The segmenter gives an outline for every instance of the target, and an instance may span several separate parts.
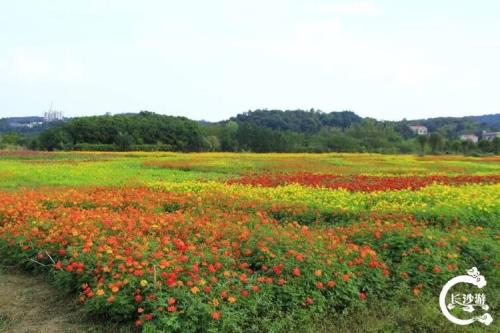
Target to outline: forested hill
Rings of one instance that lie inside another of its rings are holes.
[[[351,111],[331,112],[296,110],[292,111],[270,110],[256,110],[243,113],[224,121],[213,123],[202,121],[195,121],[182,117],[167,116],[145,111],[135,114],[123,114],[75,118],[56,124],[35,137],[21,137],[18,142],[35,149],[58,150],[161,150],[184,151],[238,151],[261,152],[359,152],[404,153],[426,152],[441,153],[455,152],[474,153],[500,153],[500,139],[476,143],[459,141],[461,134],[475,134],[480,137],[482,130],[491,131],[499,130],[500,114],[457,118],[445,117],[419,120],[379,121],[369,118],[363,118]],[[416,135],[410,130],[409,125],[425,125],[429,131],[428,137],[417,139]],[[11,134],[2,137],[0,144],[16,143],[17,136]]]
[[[488,115],[459,117],[441,117],[407,121],[408,124],[417,125],[415,124],[426,126],[430,132],[438,132],[446,137],[450,139],[465,133],[469,134],[470,133],[479,135],[483,130],[490,131],[500,131],[500,114],[492,114]],[[398,123],[405,122],[403,121]]]
[[[231,120],[241,124],[250,124],[267,128],[274,130],[285,131],[289,131],[303,133],[312,133],[320,131],[324,127],[336,127],[344,129],[355,123],[361,123],[362,118],[351,111],[334,112],[328,113],[319,112],[312,110],[309,111],[299,110],[290,111],[290,110],[283,111],[279,110],[257,110],[244,113],[230,119]]]
[[[355,124],[359,124],[369,118],[363,118],[351,111],[332,112],[328,113],[312,110],[308,111],[300,110],[288,110],[284,111],[278,110],[261,110],[249,111],[230,118],[230,121],[234,121],[240,124],[248,124],[280,131],[289,131],[301,133],[313,133],[318,132],[323,128],[330,127],[346,129]],[[413,125],[422,125],[427,127],[430,132],[438,132],[446,138],[451,139],[456,138],[462,134],[480,134],[482,130],[491,131],[500,131],[500,114],[489,114],[491,115],[456,117],[441,117],[424,119],[393,121],[375,121],[379,123],[391,124],[402,136],[411,136],[408,126]]]
[[[40,148],[49,150],[60,149],[101,150],[124,150],[139,149],[186,151],[199,151],[203,149],[204,143],[201,127],[197,122],[181,117],[161,115],[144,111],[137,114],[130,114],[98,116],[75,118],[43,132],[34,144]]]
[[[477,122],[486,126],[488,126],[497,130],[500,130],[500,114],[492,114],[488,115],[476,116],[471,116],[465,117],[463,118],[468,119]]]

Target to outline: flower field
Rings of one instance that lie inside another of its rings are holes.
[[[63,153],[21,153],[0,153],[0,263],[44,272],[59,287],[75,297],[90,314],[107,320],[130,321],[143,332],[198,332],[202,331],[245,332],[274,332],[314,330],[315,323],[329,321],[359,307],[377,307],[381,300],[395,300],[402,292],[409,301],[436,300],[430,306],[439,314],[437,295],[447,280],[475,265],[487,279],[492,316],[497,315],[500,274],[500,161],[494,157],[479,158],[447,156],[428,157],[358,154],[283,154]]]

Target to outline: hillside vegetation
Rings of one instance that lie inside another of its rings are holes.
[[[500,115],[456,118],[438,118],[410,121],[390,122],[361,117],[350,111],[334,112],[327,113],[313,110],[307,111],[256,110],[240,114],[228,120],[215,123],[193,121],[186,118],[161,115],[145,111],[135,114],[111,115],[76,118],[54,124],[37,135],[28,137],[13,133],[3,134],[2,145],[13,144],[23,145],[33,149],[48,150],[80,150],[115,151],[140,150],[151,151],[182,151],[186,152],[209,151],[244,152],[366,152],[389,153],[433,153],[498,154],[500,150],[500,138],[490,141],[482,140],[477,143],[459,140],[460,134],[475,134],[480,137],[483,130],[498,130],[500,126]],[[418,138],[408,127],[417,124],[427,126],[430,135]]]

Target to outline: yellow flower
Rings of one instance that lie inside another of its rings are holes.
[[[101,296],[105,294],[104,290],[102,289],[98,289],[100,290],[97,290],[96,294],[99,296]]]
[[[193,294],[197,294],[200,290],[199,288],[195,286],[196,287],[193,287],[190,289]]]
[[[148,284],[147,280],[144,280],[144,279],[140,281],[140,285],[143,287],[146,287]]]

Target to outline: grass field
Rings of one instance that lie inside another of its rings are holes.
[[[68,331],[219,332],[399,332],[495,332],[499,330],[500,269],[500,157],[426,156],[359,154],[103,153],[23,152],[0,152],[0,230],[0,289],[8,287],[9,293],[0,293],[0,331],[22,331],[16,312],[33,305],[58,307],[71,318],[54,322]],[[488,327],[475,323],[466,328],[449,323],[439,310],[438,295],[445,281],[462,274],[475,265],[489,282],[484,289],[494,322]],[[23,304],[21,294],[30,287],[30,281],[58,299],[69,294],[71,306],[57,301],[46,303],[38,297]],[[80,322],[71,316],[75,313],[82,313]],[[16,298],[18,302],[9,307],[9,298]]]

